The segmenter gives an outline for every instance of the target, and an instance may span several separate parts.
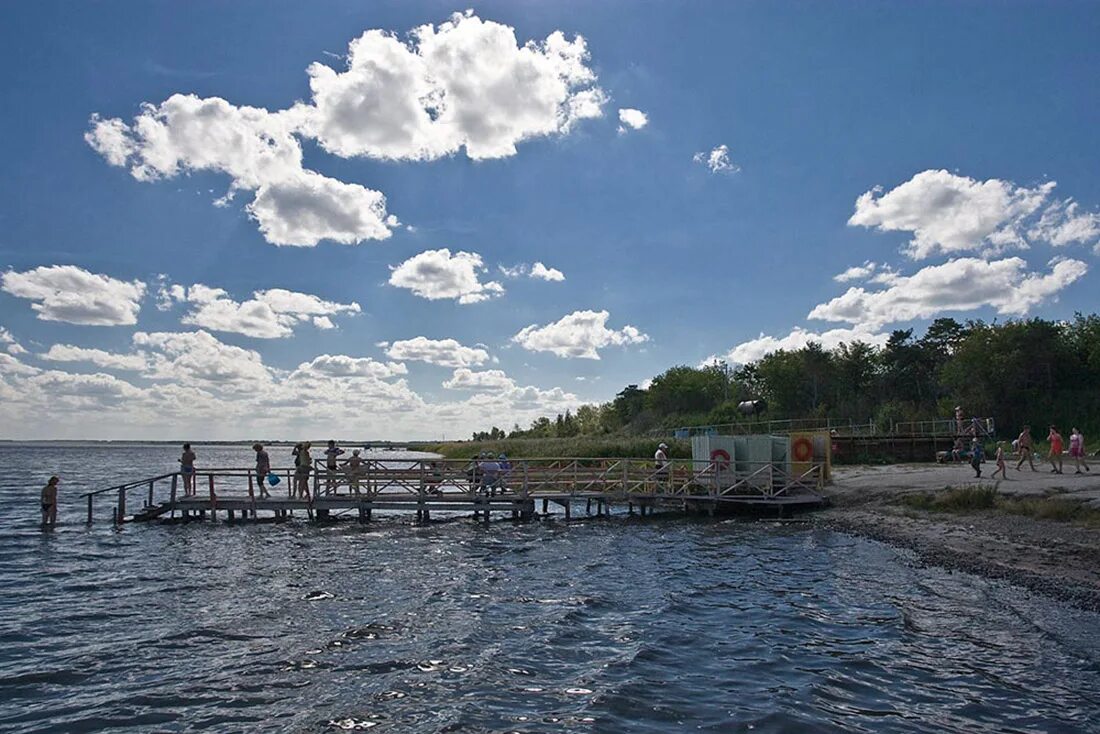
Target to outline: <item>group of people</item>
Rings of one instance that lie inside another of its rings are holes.
[[[502,453],[495,457],[488,451],[484,451],[473,457],[467,468],[466,473],[471,490],[484,494],[495,495],[498,489],[503,493],[506,489],[507,479],[512,470],[512,465],[506,454]]]
[[[1034,461],[1035,451],[1034,439],[1029,425],[1025,425],[1017,438],[1012,441],[1012,448],[1018,457],[1016,468],[1019,472],[1026,461],[1034,473],[1038,471]],[[1051,466],[1051,473],[1062,474],[1064,467],[1063,458],[1065,447],[1063,438],[1056,426],[1050,425],[1047,439],[1049,446],[1047,458]],[[1073,427],[1069,441],[1068,453],[1075,463],[1075,473],[1090,472],[1091,468],[1087,462],[1084,436],[1077,427]],[[970,440],[969,463],[974,470],[976,479],[982,476],[982,464],[985,457],[984,446],[978,436]],[[1008,479],[1006,460],[1005,442],[998,442],[995,457],[996,468],[990,478],[997,478],[998,474],[1004,479]],[[962,460],[966,454],[962,437],[956,439],[952,454],[954,460]]]

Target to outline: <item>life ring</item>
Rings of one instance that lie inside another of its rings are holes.
[[[731,458],[728,452],[723,449],[713,449],[710,454],[710,459],[713,466],[718,470],[728,470],[730,467]]]
[[[813,446],[811,440],[804,436],[796,439],[792,445],[792,455],[795,460],[799,462],[806,462],[812,459],[813,453]]]

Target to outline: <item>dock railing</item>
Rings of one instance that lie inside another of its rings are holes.
[[[304,477],[291,467],[271,470],[281,481],[273,486],[251,468],[195,468],[190,491],[184,489],[183,473],[177,471],[85,493],[88,523],[93,521],[95,499],[114,495],[113,518],[117,524],[130,518],[147,519],[178,511],[217,512],[221,502],[240,509],[266,507],[265,490],[278,502],[306,510],[312,518],[316,506],[338,499],[345,503],[453,504],[457,508],[508,499],[598,499],[607,501],[780,503],[800,495],[815,494],[822,489],[822,466],[802,463],[796,472],[786,463],[736,461],[728,463],[674,459],[659,468],[652,459],[624,458],[544,458],[518,459],[501,471],[498,462],[442,459],[409,460],[365,459],[356,471],[345,466],[331,471],[319,460]],[[128,512],[143,500],[140,510]]]

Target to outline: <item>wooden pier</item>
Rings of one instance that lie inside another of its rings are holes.
[[[190,478],[190,490],[181,472],[164,474],[86,493],[88,524],[97,520],[97,500],[111,509],[111,520],[117,524],[146,521],[179,522],[223,519],[228,522],[281,521],[297,516],[324,522],[345,517],[367,523],[377,511],[413,514],[419,522],[429,521],[433,515],[468,515],[487,523],[493,515],[525,521],[549,514],[552,506],[570,520],[583,505],[585,515],[609,516],[613,508],[643,515],[658,511],[720,513],[742,510],[784,512],[822,506],[822,466],[814,465],[795,476],[780,463],[717,465],[707,462],[673,460],[666,469],[657,469],[651,459],[598,459],[550,458],[515,461],[502,473],[483,472],[473,460],[365,460],[355,473],[345,468],[329,472],[319,460],[304,477],[291,469],[273,470],[280,482],[273,487],[249,468],[199,468]]]

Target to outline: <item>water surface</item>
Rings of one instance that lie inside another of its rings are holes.
[[[795,732],[799,731],[1068,732],[1100,730],[1100,618],[1000,583],[920,565],[888,546],[799,524],[668,519],[478,524],[462,519],[415,528],[408,516],[318,527],[299,522],[277,525],[84,526],[80,490],[171,470],[177,447],[68,445],[0,445],[0,640],[0,730],[16,732],[142,731],[645,732]],[[62,475],[62,527],[44,534],[37,529],[37,489],[54,472]],[[248,447],[199,447],[200,464],[248,465]],[[274,449],[275,464],[288,464],[287,449]]]

